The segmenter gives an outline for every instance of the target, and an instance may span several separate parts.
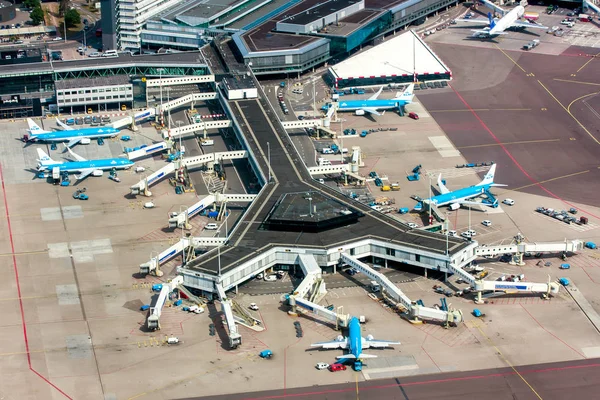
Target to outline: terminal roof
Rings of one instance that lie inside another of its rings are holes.
[[[282,20],[279,22],[300,25],[307,25],[313,22],[319,21],[323,18],[335,13],[361,1],[362,0],[331,0],[325,2],[319,3],[312,7],[301,11]]]
[[[336,78],[344,79],[365,77],[400,76],[404,75],[444,73],[450,70],[433,51],[412,30],[387,40],[380,44],[355,55],[350,58],[331,67],[330,70]]]
[[[89,87],[93,87],[112,86],[128,84],[130,83],[130,77],[123,75],[118,75],[114,76],[90,78],[71,79],[59,80],[55,82],[56,89],[68,89]]]

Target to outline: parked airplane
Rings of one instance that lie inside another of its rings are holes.
[[[354,111],[356,115],[364,115],[368,113],[376,115],[383,115],[377,110],[399,109],[403,106],[412,102],[414,96],[413,92],[414,88],[414,84],[410,84],[404,92],[398,92],[395,98],[387,100],[377,100],[383,89],[383,85],[379,90],[379,91],[368,99],[362,100],[356,100],[340,101],[338,104],[338,111]],[[327,111],[332,107],[332,103],[328,103],[321,108],[325,111]]]
[[[530,28],[547,30],[549,27],[517,20],[522,17],[524,13],[524,7],[519,5],[507,13],[501,18],[493,18],[491,12],[488,12],[488,19],[457,19],[455,21],[488,25],[488,26],[483,29],[471,29],[474,32],[473,37],[487,37],[491,38],[500,35],[509,34],[504,31],[510,28]]]
[[[400,342],[380,340],[375,340],[370,334],[365,338],[361,336],[361,329],[359,321],[356,317],[351,317],[349,324],[349,336],[347,337],[339,336],[335,341],[314,343],[310,347],[320,347],[324,349],[335,349],[339,348],[344,349],[348,349],[350,353],[335,357],[343,362],[349,359],[355,359],[355,369],[360,370],[362,366],[362,359],[369,358],[375,358],[378,356],[361,353],[363,349],[372,348],[384,348],[396,344],[400,344]]]
[[[488,193],[491,187],[507,186],[502,184],[497,184],[493,182],[496,168],[496,164],[494,164],[479,184],[470,187],[464,188],[455,191],[451,191],[443,184],[440,173],[438,180],[438,186],[441,194],[419,202],[414,208],[415,211],[421,211],[423,208],[423,203],[429,204],[430,203],[436,206],[442,206],[449,205],[452,210],[456,210],[462,205],[486,205],[496,208],[499,202]],[[481,203],[468,200],[474,198],[481,196],[483,194],[488,195],[488,198],[493,198],[493,200],[487,203]]]
[[[61,172],[73,173],[78,172],[81,174],[75,178],[81,180],[92,174],[95,176],[102,176],[103,170],[122,169],[127,169],[134,165],[134,162],[121,158],[115,158],[91,160],[87,160],[71,151],[71,149],[67,148],[69,152],[77,161],[64,162],[51,159],[43,150],[37,147],[38,157],[39,155],[37,170],[41,172],[53,171],[56,167]]]
[[[83,144],[89,144],[91,139],[114,137],[119,134],[120,131],[111,127],[94,127],[78,129],[74,129],[63,123],[57,119],[58,124],[66,130],[59,131],[50,131],[44,130],[37,124],[33,120],[28,118],[27,120],[29,128],[30,137],[25,136],[24,141],[29,142],[33,141],[54,142],[68,142],[66,147],[71,147],[80,142]]]

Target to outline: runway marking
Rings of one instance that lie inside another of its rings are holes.
[[[583,65],[576,71],[578,73],[584,68],[592,61],[599,56],[600,56],[600,53],[597,54],[593,56]]]
[[[501,108],[495,109],[484,108],[480,109],[474,109],[472,110],[478,112],[485,111],[531,111],[531,109],[529,108]],[[471,110],[469,109],[448,109],[446,110],[428,110],[429,113],[438,112],[471,112]]]
[[[583,171],[577,172],[570,174],[561,176],[553,178],[526,185],[516,188],[508,190],[502,193],[506,193],[512,191],[517,191],[534,186],[539,186],[537,185],[542,184],[550,182],[561,179],[579,175],[582,174],[590,172],[590,170],[587,170]]]
[[[493,45],[501,52],[510,60],[520,69],[525,73],[527,74],[527,71],[524,69],[512,58],[502,49],[496,44]]]
[[[555,142],[560,141],[560,139],[543,139],[539,140],[521,141],[510,142],[506,142],[486,144],[478,145],[473,145],[457,147],[457,149],[479,148],[482,147],[501,146],[505,145],[528,144],[536,143]]]
[[[600,86],[600,83],[587,82],[572,80],[556,78],[555,78],[552,80],[563,82],[580,84],[596,86]]]
[[[535,395],[538,399],[542,400],[542,397],[538,393],[532,386],[516,369],[503,354],[500,350],[490,338],[485,334],[481,328],[479,323],[475,323],[475,320],[473,324],[481,334],[490,344],[496,351],[497,353],[503,360],[516,374],[531,390]]]
[[[27,252],[7,253],[0,253],[0,257],[4,257],[21,256],[27,255],[42,254],[48,253],[48,252],[47,248],[46,250],[32,251]]]
[[[574,120],[598,145],[600,145],[600,141],[594,137],[591,133],[564,105],[555,97],[543,83],[539,80],[538,81],[538,82],[547,92]],[[579,99],[574,100],[575,101]]]

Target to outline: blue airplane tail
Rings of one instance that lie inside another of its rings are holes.
[[[495,27],[496,23],[493,18],[493,16],[491,12],[488,12],[488,16],[489,24],[490,29],[493,29]]]

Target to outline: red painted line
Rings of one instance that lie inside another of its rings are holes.
[[[473,109],[453,86],[450,83],[448,86],[454,91],[457,96],[465,106],[465,107],[469,109],[473,116],[477,119],[480,124],[489,134],[498,145],[502,148],[505,153],[513,162],[522,173],[533,183],[549,195],[569,206],[573,208],[579,208],[582,212],[600,220],[600,217],[595,215],[572,204],[552,192],[546,188],[529,174],[514,157],[502,142],[497,137]]]
[[[545,331],[556,339],[575,352],[585,359],[587,358],[587,357],[568,344],[563,340],[558,337],[551,332],[546,329],[522,304],[520,305],[531,318]]]
[[[397,383],[381,385],[365,386],[360,386],[360,391],[402,387],[407,387],[424,385],[477,380],[493,378],[502,378],[517,375],[516,371],[510,371],[503,373],[493,373],[485,375],[474,375],[462,377],[435,379],[397,384]],[[279,395],[275,395],[258,397],[249,397],[243,399],[245,400],[261,400],[276,399],[294,397],[321,396],[334,393],[342,393],[355,392],[356,388],[353,384],[351,387],[340,389],[334,389],[299,393]],[[561,367],[544,368],[540,369],[524,371],[518,372],[522,376],[536,373],[559,372],[569,370],[593,368],[600,367],[600,364],[594,363],[595,364],[580,365]]]
[[[2,187],[3,196],[8,229],[11,248],[12,258],[18,297],[22,322],[23,335],[27,357],[28,366],[31,371],[67,398],[72,400],[72,398],[39,373],[32,367],[30,350],[29,346],[27,330],[24,314],[24,309],[21,292],[19,276],[15,252],[15,248],[14,243],[7,199],[4,179],[3,174],[2,165],[0,162],[0,179]]]

